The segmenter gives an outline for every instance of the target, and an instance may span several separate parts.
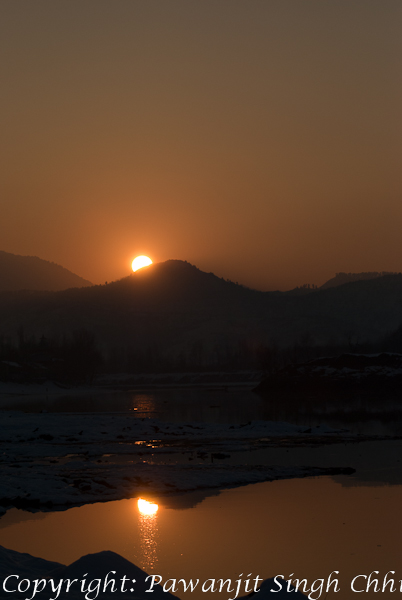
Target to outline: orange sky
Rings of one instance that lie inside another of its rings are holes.
[[[3,0],[0,5],[1,73],[0,195],[1,199],[0,250],[38,256],[58,263],[98,284],[128,275],[131,261],[136,254],[147,254],[155,261],[177,258],[189,261],[202,269],[260,289],[286,289],[309,282],[320,285],[337,271],[402,271],[401,122],[402,90],[402,5],[400,0],[251,0],[247,1],[129,0]]]

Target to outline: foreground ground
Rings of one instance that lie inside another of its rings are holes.
[[[142,600],[150,598],[144,594],[151,592],[153,600],[173,600],[179,598],[168,591],[172,588],[178,593],[191,582],[184,580],[160,580],[156,574],[155,579],[137,566],[115,553],[106,551],[85,556],[68,566],[9,550],[0,546],[0,598],[11,597],[15,600],[23,598],[42,598],[57,597],[70,600],[96,600],[97,596],[107,599],[126,598],[128,591],[131,599]],[[288,597],[285,581],[278,577],[263,581],[251,582],[252,596],[257,589],[259,600],[273,596],[280,599]],[[226,584],[219,593],[226,598],[238,596],[240,600],[244,599],[244,584],[237,586],[236,579]],[[214,591],[219,591],[219,580],[208,579],[204,582],[199,580],[192,580],[199,597],[203,591],[202,587],[207,588],[215,587]],[[303,594],[290,587],[291,598],[306,598]],[[26,592],[18,593],[18,584],[24,579],[23,588],[30,584]],[[68,592],[66,592],[68,579],[73,582]],[[106,582],[106,593],[101,592]],[[60,586],[59,593],[56,586]]]
[[[244,459],[245,453],[272,446],[322,445],[357,439],[344,430],[334,430],[324,426],[312,428],[280,422],[255,421],[237,425],[194,423],[180,424],[113,413],[91,414],[28,414],[16,412],[2,412],[2,427],[0,435],[0,462],[2,475],[0,483],[0,504],[2,512],[13,506],[36,510],[61,509],[90,502],[114,500],[135,496],[143,492],[168,494],[200,489],[220,488],[276,479],[324,474],[351,473],[350,465],[339,465],[329,468],[308,466],[279,466],[263,464]]]

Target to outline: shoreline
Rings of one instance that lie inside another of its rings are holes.
[[[283,422],[255,421],[243,425],[163,422],[152,418],[137,419],[134,415],[29,413],[3,412],[0,461],[2,472],[0,487],[0,505],[4,507],[21,506],[37,509],[69,506],[131,497],[146,491],[165,494],[216,488],[232,487],[274,479],[335,473],[326,468],[309,465],[278,466],[273,463],[265,464],[256,454],[256,461],[250,464],[248,458],[251,451],[274,445],[299,444],[314,446],[348,440],[358,441],[359,437],[351,436],[344,431],[322,426],[312,428]],[[337,473],[352,473],[347,465],[345,470],[337,464],[329,468],[343,469]]]
[[[75,397],[102,394],[125,392],[138,393],[144,391],[198,389],[208,391],[252,391],[261,380],[262,376],[260,372],[211,372],[199,373],[160,373],[132,375],[128,374],[120,374],[102,375],[91,384],[69,385],[48,381],[41,383],[0,382],[0,411],[2,402],[13,399],[33,399],[31,400],[58,398],[71,396]]]

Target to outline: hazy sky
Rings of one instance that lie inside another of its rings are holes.
[[[307,282],[320,284],[339,271],[402,271],[402,114],[402,0],[0,0],[0,122],[0,250],[52,260],[98,284],[128,275],[132,257],[147,253],[153,260],[182,259],[221,276],[261,289],[287,289]]]

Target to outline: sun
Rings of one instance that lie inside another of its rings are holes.
[[[153,261],[148,257],[143,255],[139,256],[137,256],[132,262],[132,268],[133,272],[134,272],[143,267],[151,265]]]

